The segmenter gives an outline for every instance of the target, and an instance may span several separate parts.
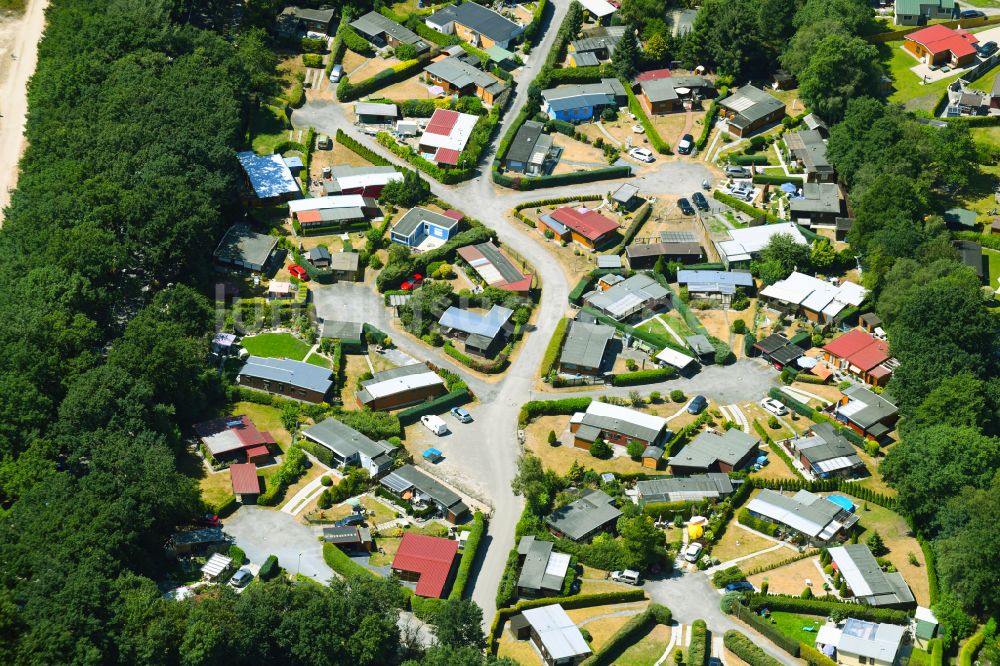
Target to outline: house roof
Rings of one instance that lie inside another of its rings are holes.
[[[611,199],[619,203],[626,204],[630,203],[639,193],[639,188],[632,183],[623,183],[611,194]]]
[[[759,294],[763,297],[802,307],[807,310],[834,317],[847,308],[859,306],[867,296],[867,290],[853,282],[845,281],[839,286],[799,272],[794,272],[786,278],[764,288]]]
[[[532,628],[534,632],[538,637],[551,660],[555,662],[562,660],[568,660],[581,656],[591,654],[591,650],[582,634],[560,605],[553,604],[545,606],[523,610],[521,614]]]
[[[659,69],[649,70],[639,73],[635,78],[636,82],[640,82],[668,78],[672,75],[670,70],[666,68]]]
[[[460,158],[460,152],[458,149],[442,147],[438,147],[435,151],[433,155],[432,161],[438,164],[442,164],[448,166],[457,166]]]
[[[731,259],[739,254],[752,255],[758,253],[766,246],[772,237],[778,234],[789,234],[797,244],[804,245],[809,244],[799,229],[798,225],[789,222],[736,229],[732,229],[728,231],[731,241],[724,241],[717,244],[720,250]]]
[[[936,55],[945,52],[951,52],[955,58],[976,54],[975,46],[978,42],[978,37],[962,29],[951,29],[939,23],[905,35],[904,39],[918,43],[925,47],[929,52]]]
[[[452,566],[457,556],[458,541],[418,534],[411,532],[405,532],[399,545],[391,566],[392,569],[418,573],[419,577],[415,590],[416,595],[432,598],[440,598],[448,581]]]
[[[548,541],[540,540],[530,535],[522,537],[518,545],[518,551],[524,558],[517,585],[520,588],[538,591],[543,589],[561,592],[563,582],[570,563],[570,556],[566,554],[553,552],[553,543]]]
[[[457,514],[462,513],[468,510],[460,496],[433,478],[412,465],[405,465],[398,468],[382,479],[382,484],[398,492],[411,488],[415,488],[420,492]]]
[[[403,180],[403,175],[392,166],[352,166],[343,165],[331,167],[332,181],[324,181],[324,185],[330,184],[331,188],[327,188],[328,193],[331,189],[340,192],[364,187],[383,186],[389,182]]]
[[[405,237],[409,237],[416,231],[423,228],[424,224],[431,224],[450,231],[459,225],[459,221],[447,216],[419,207],[413,207],[392,226],[392,233]]]
[[[465,26],[478,33],[498,42],[504,43],[514,38],[522,30],[520,26],[494,11],[474,2],[465,2],[460,5],[450,5],[429,16],[427,20],[437,25],[445,25],[453,21]]]
[[[694,256],[698,257],[702,256],[703,251],[699,243],[695,242],[661,242],[657,243],[643,243],[630,245],[626,249],[626,255],[629,259],[650,257],[669,256]]]
[[[907,628],[901,625],[880,624],[864,621],[849,617],[845,622],[837,647],[838,652],[872,659],[880,663],[894,663],[904,638]]]
[[[463,150],[480,117],[451,110],[438,108],[432,115],[420,139],[420,145],[435,148],[443,148],[458,151]]]
[[[523,273],[491,241],[475,245],[460,247],[457,252],[459,256],[469,264],[488,285],[510,291],[527,291],[531,284],[531,275]]]
[[[252,494],[260,494],[260,487],[256,464],[252,463],[235,463],[230,465],[231,482],[233,493],[237,495]]]
[[[323,527],[323,540],[329,543],[346,545],[370,543],[372,540],[369,528],[349,527]]]
[[[792,214],[800,213],[809,214],[815,213],[826,214],[840,214],[843,209],[842,200],[840,196],[839,187],[834,183],[805,183],[802,188],[802,195],[790,199],[789,206]]]
[[[613,317],[618,318],[626,315],[643,305],[648,303],[662,300],[668,296],[669,292],[654,279],[643,273],[639,273],[627,279],[618,282],[604,291],[597,291],[587,297],[586,301],[588,305],[609,313]]]
[[[779,333],[774,333],[754,343],[754,347],[766,354],[770,354],[779,349],[788,345],[793,344],[785,336]]]
[[[508,323],[513,314],[513,310],[494,304],[486,314],[451,306],[443,313],[438,322],[441,327],[460,331],[470,335],[478,335],[490,340],[494,340]]]
[[[284,383],[297,387],[325,394],[329,391],[333,383],[330,377],[330,369],[302,362],[280,358],[269,358],[250,356],[239,372],[240,377],[246,376]]]
[[[569,323],[569,328],[563,346],[560,358],[561,363],[573,365],[584,368],[599,368],[608,345],[615,335],[615,329],[610,326],[573,321]]]
[[[618,269],[622,268],[622,261],[620,255],[598,255],[596,258],[596,264],[599,269]]]
[[[288,9],[292,10],[297,18],[307,20],[328,23],[332,21],[335,14],[335,9],[315,9],[307,8],[289,7]]]
[[[597,430],[620,433],[627,437],[639,439],[649,442],[656,442],[666,427],[666,419],[629,408],[593,400],[584,413],[579,413],[572,418],[584,426],[588,426]]]
[[[278,238],[273,236],[254,233],[249,226],[244,224],[235,224],[227,230],[213,254],[218,260],[236,263],[243,263],[263,266],[268,260],[277,245]]]
[[[802,161],[807,173],[833,173],[834,169],[826,157],[827,147],[822,135],[818,129],[810,129],[786,134],[785,139],[787,148],[795,158]]]
[[[398,110],[397,105],[393,104],[364,102],[355,102],[354,107],[356,115],[369,115],[396,118],[398,114]]]
[[[618,229],[618,224],[614,221],[593,210],[584,207],[578,208],[562,207],[554,210],[550,215],[552,219],[593,242]]]
[[[676,455],[669,458],[668,465],[707,470],[718,462],[722,462],[734,467],[747,457],[760,444],[760,440],[736,428],[732,428],[720,434],[712,431],[704,431],[700,433]]]
[[[647,99],[652,103],[679,99],[681,95],[676,89],[685,88],[691,89],[711,87],[711,82],[701,76],[672,76],[668,78],[647,78],[639,81],[640,86]]]
[[[975,227],[977,214],[975,211],[958,207],[947,209],[943,215],[944,220],[948,224],[971,228]]]
[[[375,37],[383,33],[388,35],[400,42],[416,46],[419,52],[427,50],[429,46],[415,32],[375,11],[371,11],[351,23],[350,26],[367,37]]]
[[[461,89],[473,84],[479,88],[488,89],[501,82],[490,74],[464,61],[461,57],[453,56],[431,63],[425,68],[426,72],[449,83],[456,88]]]
[[[280,196],[287,193],[293,193],[301,195],[301,190],[295,180],[280,154],[260,156],[251,151],[245,151],[236,154],[238,159],[249,180],[254,193],[258,198],[265,199]]]
[[[872,428],[884,420],[896,415],[898,411],[891,395],[886,393],[878,394],[863,386],[855,385],[843,389],[842,393],[849,398],[847,404],[837,406],[837,413],[843,416],[860,427],[873,434]]]
[[[600,60],[593,51],[575,51],[569,54],[570,56],[578,67],[584,67],[597,66],[600,64]]]
[[[330,269],[336,271],[357,272],[360,266],[360,257],[358,252],[337,252],[331,254],[330,261]]]
[[[899,573],[886,574],[881,569],[867,544],[848,544],[829,549],[833,562],[841,573],[855,597],[872,606],[914,604],[915,599],[911,591]]]
[[[308,260],[315,263],[317,261],[325,261],[329,262],[331,258],[331,253],[327,247],[317,246],[317,247],[310,249],[307,254]]]
[[[736,89],[728,96],[719,102],[720,106],[736,114],[729,122],[738,127],[746,127],[753,123],[766,117],[784,107],[784,103],[766,92],[751,85],[747,85]]]
[[[665,347],[656,354],[655,359],[673,366],[679,369],[683,369],[696,362],[695,358],[669,347]]]
[[[783,524],[810,537],[817,537],[825,541],[830,539],[839,529],[848,527],[857,522],[858,517],[833,502],[805,490],[800,490],[793,496],[788,496],[769,489],[762,489],[747,505],[748,510]]]
[[[953,9],[955,5],[955,0],[895,0],[895,13],[900,14],[920,14],[922,10],[921,5],[930,5],[939,7],[941,9]]]
[[[613,105],[617,103],[617,100],[626,96],[626,92],[620,80],[612,78],[607,78],[598,83],[582,84],[564,84],[543,91],[541,95],[552,111],[559,111],[589,106]]]
[[[824,346],[823,350],[835,357],[846,360],[851,364],[866,372],[891,358],[888,348],[888,344],[883,340],[879,340],[869,333],[861,329],[853,329]]]
[[[573,540],[579,540],[599,528],[621,516],[622,512],[615,507],[612,498],[600,490],[589,490],[580,498],[569,504],[555,510],[546,518],[546,523]]]
[[[423,363],[417,363],[379,372],[374,374],[373,378],[362,382],[362,390],[357,394],[362,403],[428,386],[445,384],[444,380]]]
[[[302,432],[303,436],[334,452],[343,458],[352,458],[359,454],[371,459],[390,454],[398,448],[386,441],[375,441],[344,423],[334,418],[328,418],[308,428]]]
[[[519,129],[510,145],[505,159],[508,161],[522,162],[527,163],[534,153],[536,144],[543,134],[544,124],[530,120],[524,123]]]
[[[221,416],[221,417],[195,424],[194,431],[205,445],[213,456],[218,456],[223,454],[264,445],[275,444],[274,438],[271,433],[258,430],[249,416]]]
[[[702,475],[695,475],[688,477],[671,477],[638,481],[636,487],[638,494],[642,501],[648,503],[663,502],[696,501],[727,496],[733,492],[733,485],[728,475],[721,473],[711,473]]]
[[[841,435],[831,423],[821,422],[812,426],[810,435],[793,439],[792,444],[809,463],[814,469],[818,469],[822,473],[829,473],[845,469],[851,469],[863,466],[863,462],[858,455],[854,446]]]
[[[691,351],[697,354],[702,355],[713,354],[715,350],[714,346],[708,338],[702,334],[696,334],[683,338]]]
[[[322,211],[334,209],[360,209],[377,207],[376,199],[358,194],[351,195],[341,195],[318,197],[289,201],[288,204],[290,213],[296,214],[307,211]]]
[[[610,15],[616,11],[616,6],[604,0],[580,0],[582,7],[593,16],[597,18],[603,18]]]
[[[702,293],[712,293],[735,294],[737,287],[754,287],[753,276],[747,272],[735,272],[707,270],[677,270],[677,284],[687,284],[689,292]]]

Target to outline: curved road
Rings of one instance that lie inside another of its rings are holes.
[[[487,167],[476,178],[454,186],[444,186],[428,178],[433,193],[494,229],[502,242],[516,249],[535,269],[543,286],[535,330],[527,335],[513,363],[501,380],[490,384],[455,366],[450,366],[468,380],[480,401],[473,424],[457,427],[454,434],[440,441],[462,463],[451,463],[464,487],[475,486],[494,507],[483,550],[472,575],[472,598],[482,607],[487,627],[496,613],[495,596],[509,551],[516,545],[513,531],[522,511],[522,499],[513,494],[510,487],[521,450],[516,438],[519,405],[536,397],[558,397],[554,394],[536,394],[533,389],[544,351],[559,319],[566,314],[570,285],[560,266],[536,236],[524,226],[510,220],[506,213],[518,203],[544,198],[587,193],[606,193],[612,185],[608,181],[528,192],[502,190],[493,184]],[[773,383],[773,373],[754,361],[743,361],[725,368],[708,367],[692,380],[681,379],[643,387],[647,391],[677,388],[703,393],[726,404],[761,397]],[[311,99],[292,115],[293,127],[311,127],[333,136],[338,128],[399,166],[410,167],[359,130],[336,101]],[[691,160],[663,161],[656,170],[635,179],[644,190],[658,194],[687,194],[700,189],[701,181],[714,176],[704,163]],[[498,136],[503,136],[526,100],[528,83],[537,76],[568,6],[568,0],[554,0],[554,14],[543,39],[516,77],[518,94],[503,118]],[[379,303],[375,314],[360,293],[342,300],[342,294],[317,295],[317,307],[321,314],[325,307],[369,313],[385,324],[387,313]],[[650,588],[655,599],[681,612],[678,601],[689,604],[692,599],[661,598],[670,586]],[[399,340],[402,348],[425,358],[444,359],[415,344]],[[718,596],[712,592],[702,603],[716,610],[709,616],[718,622]],[[608,388],[571,395],[627,394],[629,390]],[[495,147],[489,149],[480,164],[491,165]],[[779,651],[771,650],[785,663],[794,663]],[[440,472],[447,470],[448,451]],[[718,629],[730,628],[730,622]]]

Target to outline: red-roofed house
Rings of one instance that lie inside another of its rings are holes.
[[[474,128],[479,120],[478,116],[458,112],[446,109],[436,109],[420,138],[419,145],[420,152],[427,158],[443,166],[457,166],[460,153],[464,150]]]
[[[930,65],[939,65],[964,66],[974,62],[976,53],[975,46],[978,42],[978,37],[962,29],[952,29],[940,24],[936,24],[906,35],[904,39],[904,48],[923,63]]]
[[[465,218],[465,215],[461,212],[455,209],[449,209],[444,211],[443,215],[450,218],[460,222]]]
[[[590,209],[562,207],[547,215],[542,215],[540,221],[543,227],[550,229],[555,235],[564,240],[571,240],[592,250],[597,249],[612,239],[618,229],[618,223]]]
[[[194,425],[195,432],[212,457],[218,461],[236,460],[244,458],[251,462],[265,460],[270,456],[270,452],[276,445],[274,437],[268,432],[260,432],[248,416],[236,416],[222,417]]]
[[[458,150],[457,150],[442,147],[437,149],[432,160],[440,166],[457,166],[460,154]]]
[[[246,504],[251,504],[256,503],[257,497],[260,493],[260,487],[256,465],[252,463],[235,463],[229,466],[233,492],[241,503]]]
[[[636,76],[636,82],[641,82],[646,81],[657,80],[671,77],[671,70],[664,68],[662,69],[649,70],[641,73]]]
[[[403,536],[391,566],[392,572],[404,581],[416,582],[415,593],[420,596],[431,598],[441,598],[452,576],[457,561],[458,541],[406,532]]]
[[[481,244],[466,246],[458,249],[458,254],[480,277],[487,285],[501,289],[518,293],[526,293],[530,290],[532,279],[531,274],[525,274],[505,255],[491,241]]]
[[[834,340],[823,348],[823,359],[833,368],[852,375],[873,386],[884,386],[890,378],[896,362],[889,353],[888,344],[861,329],[854,329]]]

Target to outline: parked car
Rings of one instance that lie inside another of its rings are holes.
[[[338,83],[343,73],[343,66],[340,64],[336,64],[332,69],[329,76],[330,83]]]
[[[229,581],[229,585],[237,589],[242,588],[249,584],[253,578],[251,571],[245,568],[239,568]]]
[[[691,563],[696,563],[703,549],[703,545],[694,541],[686,549],[683,556],[685,560]]]
[[[694,147],[694,137],[690,134],[684,134],[682,137],[677,146],[677,152],[682,155],[689,155],[692,151]]]
[[[748,178],[753,176],[748,168],[743,166],[729,165],[724,168],[724,174],[732,178]]]
[[[217,527],[221,526],[221,521],[217,515],[212,514],[204,514],[195,521],[198,525],[208,527]]]
[[[961,19],[967,19],[982,18],[986,16],[984,12],[977,10],[964,10],[960,12],[959,17]]]
[[[788,410],[784,404],[777,400],[772,398],[763,398],[759,405],[769,412],[777,416],[783,416],[788,414]]]
[[[420,286],[424,278],[421,273],[415,273],[412,278],[405,281],[401,284],[401,289],[407,291],[412,290]]]
[[[994,41],[989,41],[977,47],[977,51],[978,55],[982,58],[986,58],[992,55],[997,51],[998,47],[997,43]]]
[[[466,410],[460,407],[455,407],[450,410],[451,415],[455,417],[459,422],[464,423],[469,423],[473,421],[471,414]]]
[[[691,197],[695,205],[699,210],[706,211],[710,209],[708,202],[705,196],[700,192],[695,192]]]
[[[636,134],[643,134],[645,131],[642,125],[632,125],[632,132]]]
[[[692,399],[687,408],[688,413],[698,415],[707,405],[707,401],[705,397],[701,395],[697,395]]]
[[[737,582],[729,583],[724,588],[726,592],[754,591],[754,586],[747,581],[739,581]]]
[[[615,571],[611,572],[610,577],[612,581],[624,583],[632,585],[639,585],[641,582],[641,577],[638,571],[631,570],[626,570],[622,571]]]
[[[356,512],[335,522],[334,525],[338,527],[351,527],[364,524],[365,520],[365,514],[362,512]]]
[[[628,151],[628,154],[635,159],[640,161],[649,163],[655,161],[655,158],[651,151],[647,149],[639,147],[635,147]]]
[[[425,415],[421,417],[421,423],[433,433],[438,436],[443,436],[449,432],[447,425],[441,418],[435,415]]]
[[[289,265],[289,269],[290,274],[302,281],[307,281],[310,279],[308,274],[302,266],[295,264]]]
[[[739,183],[733,185],[729,190],[730,195],[736,198],[751,201],[755,194],[754,188],[748,183]]]
[[[694,215],[695,211],[691,204],[689,200],[685,198],[678,199],[678,206],[685,215]]]

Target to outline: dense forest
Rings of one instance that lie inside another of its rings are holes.
[[[211,252],[225,227],[241,215],[235,151],[242,143],[250,102],[262,84],[260,64],[271,62],[259,30],[229,34],[192,26],[192,4],[156,0],[53,0],[29,93],[28,148],[0,237],[0,530],[0,664],[305,664],[482,663],[481,610],[461,601],[437,632],[437,646],[427,649],[396,626],[403,599],[397,582],[370,580],[337,581],[330,587],[277,580],[256,584],[239,596],[225,589],[195,602],[164,601],[155,582],[162,574],[164,541],[177,525],[189,522],[201,509],[196,485],[177,468],[181,428],[221,402],[224,390],[204,361],[216,315],[209,299]]]

